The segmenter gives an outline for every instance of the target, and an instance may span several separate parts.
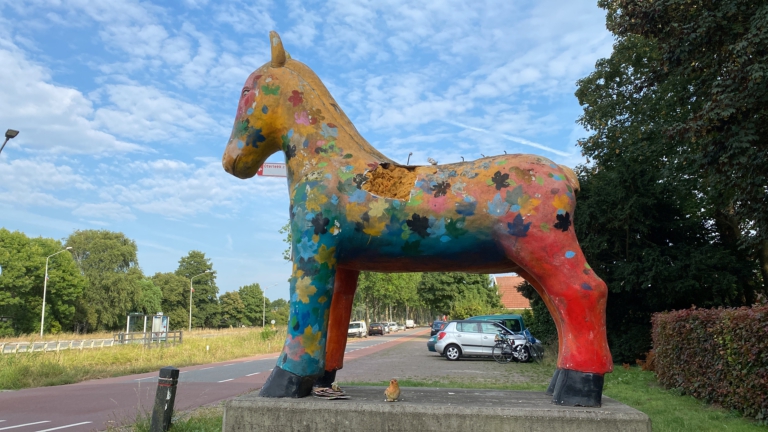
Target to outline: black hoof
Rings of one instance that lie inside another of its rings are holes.
[[[275,367],[265,384],[259,392],[259,396],[263,397],[282,398],[302,398],[310,395],[312,390],[312,386],[315,380],[316,376],[311,376],[305,377],[294,374],[279,367]]]
[[[603,375],[576,371],[572,370],[563,369],[556,373],[557,381],[554,390],[552,403],[557,405],[568,406],[601,407],[602,392],[604,381]]]
[[[337,371],[329,371],[325,370],[323,375],[316,380],[314,384],[315,387],[319,387],[326,388],[330,387],[335,381]]]
[[[554,373],[554,374],[546,391],[545,394],[549,396],[553,396],[555,388],[560,370],[561,369],[557,368]]]

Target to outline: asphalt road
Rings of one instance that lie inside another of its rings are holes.
[[[137,418],[151,412],[157,385],[157,372],[144,374],[88,381],[76,384],[0,392],[0,431],[27,432],[33,431],[42,432],[56,431],[73,432],[103,430],[108,427],[134,423]],[[181,369],[175,407],[177,411],[191,409],[225,400],[260,388],[266,380],[277,359],[277,353],[212,364],[194,366]],[[350,340],[345,351],[345,367],[356,360],[395,346],[421,335],[428,334],[429,329],[421,328],[382,336]]]

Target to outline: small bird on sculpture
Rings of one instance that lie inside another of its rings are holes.
[[[427,159],[429,163],[433,165],[437,165],[438,163],[437,161],[432,158],[429,158]]]
[[[400,389],[398,383],[396,379],[392,379],[389,386],[384,393],[386,397],[386,402],[393,402],[397,400],[400,396]]]

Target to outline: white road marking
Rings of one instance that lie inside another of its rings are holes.
[[[225,380],[220,381],[217,383],[229,382],[227,381],[231,381],[234,379],[227,379]]]
[[[214,367],[208,367],[204,368],[198,370],[204,370],[211,369]]]
[[[248,374],[245,376],[251,376],[259,374],[261,372],[258,372],[254,373]]]
[[[185,373],[189,371],[180,371],[180,375],[181,373]]]
[[[37,431],[38,432],[46,432],[63,429],[71,427],[73,427],[81,425],[93,423],[89,421],[87,422],[81,422],[79,423],[62,426],[48,429]]]
[[[221,366],[224,367],[233,365],[235,364],[227,364],[225,365]]]
[[[51,421],[40,421],[38,422],[30,423],[12,426],[1,428],[0,427],[0,431],[5,430],[18,428],[27,426],[40,424],[44,423],[48,423]]]

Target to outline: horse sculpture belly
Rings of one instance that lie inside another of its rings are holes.
[[[576,239],[571,220],[579,183],[572,171],[535,155],[506,155],[450,165],[418,167],[397,165],[374,149],[357,132],[314,73],[301,63],[287,59],[277,33],[271,32],[272,60],[248,77],[240,102],[234,129],[222,161],[227,171],[241,178],[251,177],[270,154],[283,150],[288,168],[291,227],[294,265],[291,281],[291,312],[288,337],[275,369],[260,394],[270,397],[302,397],[308,395],[315,380],[330,385],[342,364],[351,309],[359,271],[443,271],[494,272],[517,271],[536,288],[556,322],[559,338],[558,368],[549,390],[556,404],[599,406],[604,373],[613,370],[605,334],[606,286],[588,266]]]

